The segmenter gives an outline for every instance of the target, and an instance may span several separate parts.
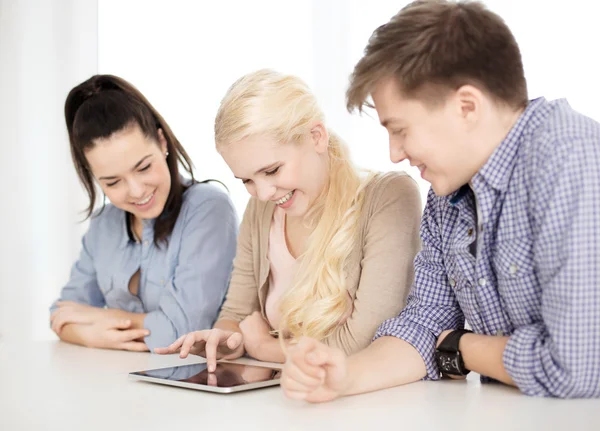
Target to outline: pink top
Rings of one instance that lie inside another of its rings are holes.
[[[265,311],[266,316],[272,328],[277,329],[281,316],[279,309],[279,300],[284,293],[290,288],[297,268],[297,264],[296,260],[289,251],[285,236],[285,211],[277,206],[274,211],[269,236],[268,259],[270,264],[269,283],[269,289],[266,300]]]
[[[279,301],[282,295],[291,287],[294,276],[297,270],[297,261],[291,254],[288,249],[285,235],[285,223],[286,219],[284,210],[276,207],[274,211],[273,218],[270,229],[269,238],[268,259],[270,264],[269,283],[269,289],[266,300],[265,309],[266,316],[272,328],[277,329],[280,322],[281,314],[279,310]],[[351,316],[353,309],[353,301],[348,291],[348,308],[340,323],[342,324]]]

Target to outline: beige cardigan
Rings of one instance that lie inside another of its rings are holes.
[[[376,176],[366,188],[364,205],[360,220],[359,239],[346,266],[348,292],[353,300],[353,310],[351,316],[330,336],[322,342],[340,348],[347,354],[359,351],[369,344],[378,326],[385,320],[398,314],[404,306],[413,278],[413,260],[420,247],[419,234],[421,203],[418,187],[413,179],[403,172],[392,172]],[[233,272],[228,293],[218,318],[239,322],[258,309],[265,319],[265,304],[269,287],[268,282],[270,266],[267,256],[270,228],[275,206],[273,202],[263,202],[252,197],[247,206],[240,229]]]

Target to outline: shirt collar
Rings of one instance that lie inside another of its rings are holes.
[[[508,185],[510,179],[510,175],[516,162],[516,158],[519,147],[522,141],[522,136],[539,125],[542,121],[550,112],[552,108],[552,104],[542,97],[530,101],[525,111],[520,116],[507,135],[495,150],[485,164],[473,178],[472,182],[478,183],[482,180],[492,187],[500,191],[505,191]],[[470,188],[467,183],[459,189],[447,197],[449,203],[454,207],[467,194]]]
[[[542,97],[531,101],[508,133],[473,179],[473,183],[478,183],[482,180],[498,191],[505,191],[509,183],[510,177],[515,165],[519,148],[523,140],[523,136],[539,125],[540,121],[547,116],[551,109],[551,104]]]
[[[120,210],[121,218],[120,217],[121,223],[122,239],[120,244],[121,248],[125,248],[129,243],[136,242],[135,237],[131,228],[130,217],[130,213],[125,211]],[[146,219],[142,221],[143,225],[143,236],[149,230],[153,236],[154,224],[156,219]]]

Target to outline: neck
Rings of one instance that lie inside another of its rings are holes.
[[[131,227],[132,231],[134,235],[137,239],[138,241],[141,240],[143,231],[143,225],[142,220],[132,214],[130,215]]]
[[[485,135],[477,140],[480,142],[487,142],[487,144],[475,147],[482,149],[478,158],[480,162],[475,172],[482,168],[495,150],[508,135],[518,120],[520,116],[524,111],[524,107],[515,110],[504,108],[498,108],[496,112],[491,116],[492,120],[482,125],[481,131]]]

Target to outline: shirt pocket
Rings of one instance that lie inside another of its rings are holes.
[[[146,270],[145,282],[150,285],[156,287],[162,288],[166,286],[170,278],[170,272],[166,265],[162,264],[160,265],[155,264],[147,266],[149,267]]]
[[[114,287],[114,283],[111,274],[106,274],[98,273],[97,276],[97,280],[99,288],[103,295],[106,300],[107,297],[113,289]]]
[[[160,298],[167,288],[170,280],[172,278],[171,267],[162,262],[161,263],[153,262],[145,269],[146,274],[141,276],[144,283],[141,289],[141,296],[148,311],[152,311],[158,309],[159,307]]]
[[[493,263],[497,279],[499,293],[505,309],[513,323],[517,326],[528,324],[541,320],[541,289],[536,275],[533,254],[532,242],[530,238],[525,236],[503,240],[497,243]]]

